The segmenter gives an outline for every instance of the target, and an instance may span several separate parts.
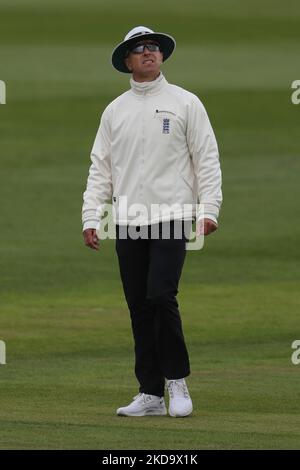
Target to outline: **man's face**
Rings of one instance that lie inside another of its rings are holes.
[[[147,47],[145,47],[143,52],[139,53],[129,52],[128,56],[125,60],[126,65],[131,72],[136,75],[141,76],[146,76],[158,74],[161,64],[163,60],[163,53],[160,51],[149,51]],[[150,40],[145,40],[143,41],[139,41],[131,47],[131,49],[137,45],[152,44],[158,44],[157,42]]]

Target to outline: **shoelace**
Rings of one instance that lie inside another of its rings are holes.
[[[190,397],[186,384],[183,382],[178,381],[174,380],[175,381],[171,381],[167,384],[167,388],[172,399],[173,397],[174,399],[174,393],[178,392],[180,395],[187,399],[191,398]]]
[[[147,400],[147,396],[148,396],[147,394],[143,393],[140,392],[140,393],[133,397],[133,400],[137,400],[137,399],[141,398],[144,403],[146,403],[146,401],[150,401],[151,400]]]

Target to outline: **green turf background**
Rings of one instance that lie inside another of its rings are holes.
[[[7,345],[7,365],[0,366],[0,449],[300,449],[300,367],[291,363],[291,343],[300,337],[299,310],[299,235],[300,107],[291,103],[291,82],[299,78],[300,9],[298,1],[218,0],[192,1],[164,0],[151,2],[111,0],[0,0],[0,78],[7,84],[7,105],[0,105],[0,190],[1,212],[0,251],[0,337]],[[117,73],[110,65],[111,50],[131,28],[140,24],[174,35],[177,41],[177,51],[162,68],[167,80],[196,93],[206,106],[219,143],[223,173],[224,204],[221,213],[219,231],[208,238],[202,251],[188,252],[178,297],[192,369],[188,382],[195,410],[191,417],[180,421],[169,417],[120,418],[115,415],[116,408],[129,402],[138,390],[133,371],[133,346],[128,313],[121,286],[113,241],[105,240],[97,253],[83,246],[81,230],[81,205],[89,164],[89,154],[103,109],[113,99],[127,89],[129,76]]]

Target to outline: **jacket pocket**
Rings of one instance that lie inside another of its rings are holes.
[[[176,116],[176,113],[170,109],[156,109],[155,111],[155,115],[156,117],[167,116]]]
[[[155,112],[155,117],[158,118],[176,118],[176,116],[177,116],[175,112],[171,110],[161,109],[156,109]]]

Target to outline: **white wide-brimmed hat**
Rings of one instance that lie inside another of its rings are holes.
[[[122,42],[115,47],[112,53],[112,58],[111,58],[113,67],[117,69],[118,71],[126,73],[132,73],[127,67],[125,63],[125,56],[129,48],[133,45],[140,40],[150,39],[159,43],[161,52],[163,52],[163,62],[167,60],[170,57],[176,46],[176,42],[174,38],[167,34],[163,33],[155,32],[149,28],[142,26],[138,26],[129,31]]]

